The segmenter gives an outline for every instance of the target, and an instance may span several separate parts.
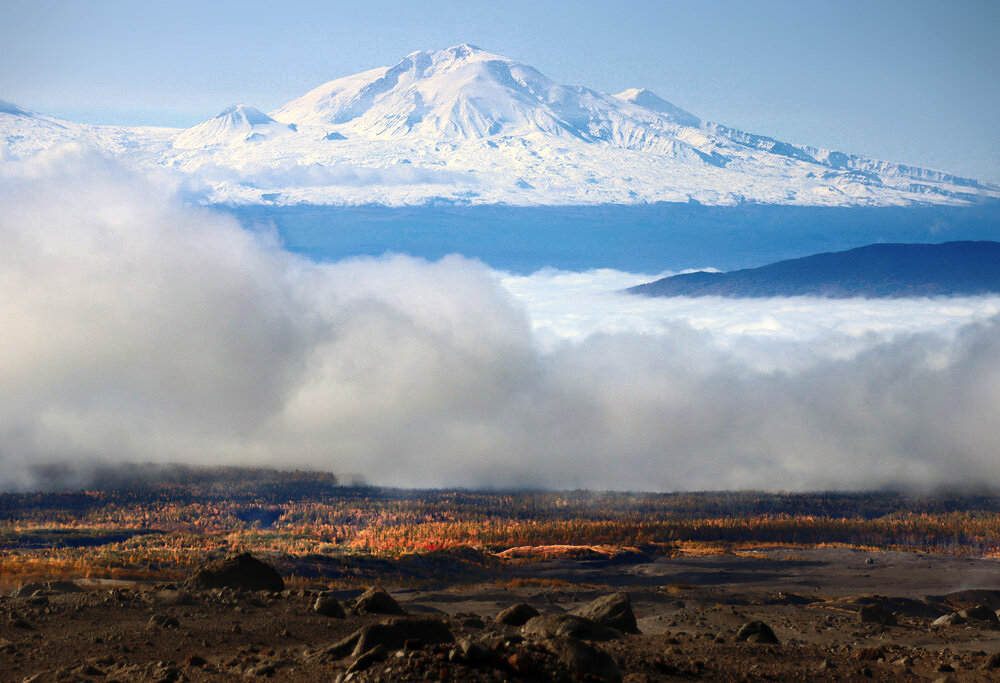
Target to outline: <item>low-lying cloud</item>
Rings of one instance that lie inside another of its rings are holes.
[[[748,487],[787,489],[959,485],[995,481],[1000,473],[1000,322],[998,300],[867,302],[678,300],[668,304],[597,291],[629,276],[608,271],[586,274],[537,273],[532,281],[496,273],[476,261],[453,256],[434,263],[397,255],[320,265],[284,251],[273,237],[245,232],[231,217],[185,206],[142,176],[77,148],[60,148],[30,159],[0,162],[0,464],[0,488],[31,487],[33,465],[55,462],[173,462],[305,466],[361,475],[379,484],[620,488],[664,490]]]

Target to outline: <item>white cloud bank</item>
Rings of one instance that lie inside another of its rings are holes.
[[[662,490],[749,487],[774,489],[865,488],[893,483],[921,487],[998,481],[1000,468],[1000,300],[861,302],[796,299],[755,301],[635,299],[604,291],[633,283],[630,275],[604,271],[586,274],[542,273],[523,279],[496,273],[476,262],[452,256],[435,263],[399,256],[318,265],[283,251],[268,237],[246,233],[229,217],[183,206],[144,178],[78,148],[66,147],[21,161],[0,162],[0,489],[32,485],[32,466],[47,462],[144,461],[306,466],[362,475],[374,483],[404,485],[508,485]]]

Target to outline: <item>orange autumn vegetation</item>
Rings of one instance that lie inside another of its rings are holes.
[[[769,546],[794,547],[836,546],[1000,556],[1000,499],[988,493],[915,498],[901,493],[853,493],[779,494],[756,492],[715,493],[501,492],[452,490],[414,491],[341,486],[332,475],[312,472],[280,472],[239,468],[176,468],[156,476],[126,477],[76,490],[0,495],[0,585],[11,585],[37,577],[90,577],[165,580],[177,579],[209,555],[240,548],[301,563],[313,558],[400,557],[416,554],[430,558],[470,548],[511,561],[551,558],[590,559],[635,554],[741,552]],[[343,575],[327,578],[330,583],[350,582],[345,559]]]

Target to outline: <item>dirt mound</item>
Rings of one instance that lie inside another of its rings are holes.
[[[255,558],[249,553],[229,554],[224,558],[207,563],[200,568],[184,582],[184,587],[189,590],[205,590],[219,588],[241,589],[251,591],[265,590],[275,592],[284,591],[284,580],[272,566]]]

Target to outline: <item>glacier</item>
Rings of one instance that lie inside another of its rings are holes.
[[[726,206],[749,204],[842,207],[941,205],[962,206],[1000,198],[1000,186],[942,172],[782,141],[705,121],[641,87],[609,95],[585,87],[559,85],[532,67],[464,43],[442,50],[412,52],[396,64],[333,80],[268,113],[240,103],[189,129],[105,126],[76,123],[0,102],[0,156],[24,157],[67,143],[82,144],[138,167],[173,174],[196,201],[208,204],[255,205],[423,206],[440,204],[529,206],[636,205],[663,202]]]

